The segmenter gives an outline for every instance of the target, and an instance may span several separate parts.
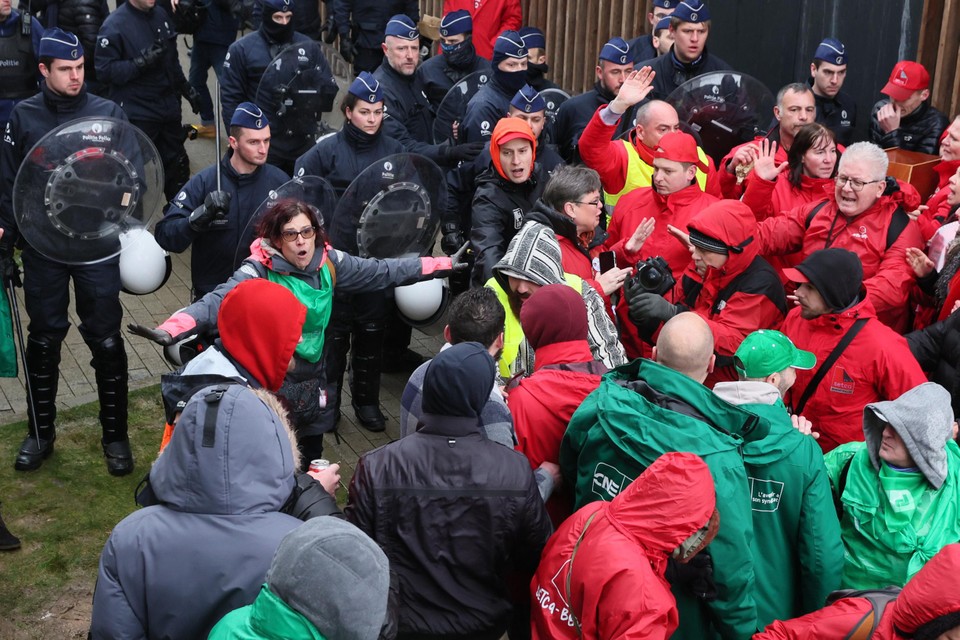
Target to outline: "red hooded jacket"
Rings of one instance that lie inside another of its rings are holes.
[[[739,253],[731,250],[724,265],[720,269],[708,268],[703,278],[697,273],[695,263],[691,262],[673,292],[674,302],[685,305],[704,319],[711,328],[715,343],[714,349],[718,357],[715,371],[705,383],[709,387],[720,381],[731,381],[737,379],[733,364],[733,356],[743,339],[754,330],[777,327],[782,322],[787,310],[784,289],[775,271],[759,254],[759,247],[755,237],[757,224],[750,209],[740,201],[722,200],[708,207],[690,221],[688,228],[722,241],[729,246],[743,248]]]
[[[635,266],[639,261],[656,256],[662,256],[670,267],[675,279],[679,281],[692,258],[685,245],[667,231],[668,224],[685,231],[690,220],[706,207],[718,201],[718,197],[702,192],[695,183],[667,196],[661,196],[651,187],[644,187],[633,190],[619,200],[608,229],[608,237],[605,241],[602,250],[614,250],[619,267]],[[625,300],[622,294],[617,308],[621,329],[621,341],[629,358],[649,357],[649,347],[641,339],[634,324],[630,321]],[[624,248],[624,244],[632,235],[642,220],[649,217],[653,217],[657,225],[638,253],[629,253]]]
[[[812,203],[798,207],[781,216],[767,219],[758,224],[757,237],[760,251],[764,254],[785,254],[799,251],[803,259],[818,249],[833,247],[847,249],[857,254],[863,266],[864,282],[880,321],[900,332],[907,329],[909,312],[907,303],[908,293],[916,277],[906,260],[906,247],[922,248],[923,243],[919,228],[915,221],[909,221],[894,243],[887,249],[887,236],[894,212],[900,203],[897,198],[882,196],[868,209],[851,220],[839,213],[835,199],[831,198],[806,226],[809,215],[818,204]],[[907,211],[912,202],[905,202],[903,206]]]
[[[949,181],[960,166],[960,161],[941,161],[933,167],[939,176],[937,189],[927,202],[927,210],[922,213],[917,221],[920,227],[922,236],[926,244],[934,234],[945,222],[952,207],[946,202],[949,194]]]
[[[531,585],[532,601],[532,636],[533,640],[635,638],[668,639],[678,627],[677,605],[664,576],[669,554],[708,521],[715,508],[715,494],[712,476],[703,460],[691,453],[667,453],[659,458],[611,502],[594,502],[580,509],[560,527],[548,542]],[[572,615],[579,619],[582,634],[578,634]],[[569,596],[566,586],[569,572]]]
[[[851,325],[859,318],[870,318],[824,377],[803,409],[802,414],[813,422],[814,429],[820,433],[818,442],[825,452],[847,442],[864,440],[862,413],[867,403],[895,399],[903,393],[928,380],[910,350],[905,339],[877,319],[869,293],[864,293],[859,303],[840,313],[825,314],[810,320],[802,319],[799,306],[789,312],[780,330],[790,338],[799,349],[814,352],[818,365],[825,361]],[[797,371],[797,378],[786,399],[792,406],[798,402],[818,369]]]
[[[916,637],[917,631],[934,629],[942,632],[960,625],[960,590],[956,589],[957,576],[960,571],[960,544],[951,544],[940,550],[905,586],[896,599],[885,607],[871,640],[904,640]],[[823,609],[792,620],[774,622],[762,632],[754,635],[752,640],[806,640],[810,638],[829,640],[845,638],[871,610],[871,603],[864,597],[850,597],[842,599]]]

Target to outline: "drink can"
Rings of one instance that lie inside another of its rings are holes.
[[[310,462],[309,471],[314,472],[318,472],[324,469],[329,467],[331,463],[325,459],[315,459]]]

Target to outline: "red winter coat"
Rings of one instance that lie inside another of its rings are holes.
[[[821,434],[818,442],[825,453],[846,442],[863,441],[862,415],[865,405],[872,402],[897,399],[902,393],[928,380],[910,351],[905,339],[878,320],[868,293],[862,293],[862,301],[844,312],[827,314],[811,320],[801,318],[798,306],[789,312],[781,328],[799,349],[810,351],[816,355],[818,364],[823,363],[853,323],[860,318],[870,318],[824,377],[803,409],[802,414],[813,422],[813,428]],[[816,367],[809,371],[797,370],[797,379],[789,393],[788,400],[793,407],[797,404],[816,371]]]
[[[928,208],[917,220],[925,243],[929,241],[934,234],[945,222],[952,207],[946,202],[949,194],[949,180],[960,167],[960,161],[941,161],[933,168],[939,175],[937,191],[929,198],[926,204]]]
[[[755,174],[751,170],[744,182],[738,185],[736,175],[728,172],[727,167],[740,149],[751,144],[758,144],[764,138],[758,136],[752,141],[744,143],[733,148],[721,160],[717,169],[721,190],[724,198],[733,199],[740,199],[750,181],[756,178]],[[774,160],[777,166],[787,161],[787,151],[779,142],[779,125],[766,137],[778,142]]]
[[[886,606],[871,640],[904,640],[912,637],[921,626],[941,622],[941,618],[960,614],[960,591],[956,587],[956,577],[960,571],[960,544],[953,544],[945,547],[922,568],[905,586],[897,598]],[[774,622],[762,632],[754,635],[752,640],[804,640],[815,638],[822,640],[840,640],[846,637],[871,609],[871,604],[866,598],[852,597],[842,599],[823,609],[792,620]]]
[[[548,542],[531,585],[532,601],[531,627],[533,640],[577,639],[594,640],[624,638],[667,639],[677,629],[678,617],[675,600],[664,577],[668,555],[683,541],[705,524],[715,508],[715,493],[712,477],[706,465],[698,456],[688,453],[668,453],[659,458],[611,502],[594,502],[580,509],[560,527]],[[571,613],[580,620],[582,635],[578,635]],[[570,590],[567,598],[566,579],[572,565]],[[582,540],[571,563],[571,554],[582,533]]]
[[[689,221],[708,205],[718,201],[717,197],[700,191],[698,185],[694,184],[665,197],[660,195],[651,186],[635,189],[620,199],[608,227],[608,237],[605,241],[602,250],[611,250],[615,252],[618,267],[635,266],[639,261],[656,256],[662,256],[667,262],[675,279],[679,281],[692,258],[686,246],[667,231],[668,224],[686,232]],[[640,338],[634,324],[629,320],[627,307],[622,295],[617,308],[621,329],[621,341],[629,358],[648,357],[650,353],[649,348]],[[623,245],[632,235],[642,220],[649,217],[654,218],[656,224],[652,235],[646,240],[638,253],[628,253]]]
[[[833,198],[816,214],[807,229],[806,222],[808,215],[817,204],[811,203],[795,208],[784,215],[764,220],[758,224],[757,237],[761,254],[784,254],[800,251],[803,258],[818,250],[829,247],[844,248],[857,254],[863,266],[864,284],[881,321],[901,333],[908,328],[908,293],[916,277],[906,260],[906,247],[922,247],[923,243],[917,223],[910,220],[890,249],[886,248],[887,234],[893,214],[899,203],[896,198],[883,196],[872,206],[851,220],[839,213]]]
[[[545,461],[558,464],[561,441],[572,416],[584,399],[599,386],[602,372],[607,369],[594,360],[586,340],[541,345],[536,351],[534,373],[509,392],[507,402],[513,420],[518,443],[516,449],[527,457],[533,470]],[[555,527],[572,514],[573,494],[561,486],[549,499],[546,506]],[[557,367],[573,363],[574,370]],[[589,365],[593,372],[587,370]]]
[[[714,349],[718,357],[717,367],[704,384],[711,388],[716,382],[737,380],[732,357],[744,338],[754,330],[779,327],[786,313],[786,301],[783,287],[775,271],[759,254],[759,247],[755,237],[757,224],[750,209],[740,201],[722,200],[693,218],[688,225],[688,229],[695,229],[730,246],[743,246],[741,253],[731,251],[725,264],[720,269],[708,268],[703,278],[698,274],[692,261],[674,289],[673,298],[675,303],[684,304],[703,318],[711,328],[715,343]],[[737,280],[732,292],[720,297]],[[721,206],[728,215],[717,215]]]
[[[442,13],[445,15],[450,12],[458,10],[466,10],[471,14],[473,25],[472,36],[477,55],[491,61],[496,38],[505,30],[519,30],[523,22],[521,5],[520,0],[481,0],[479,7],[475,9],[475,0],[444,0]]]

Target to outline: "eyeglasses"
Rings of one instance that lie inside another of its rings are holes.
[[[881,180],[864,181],[846,176],[838,175],[834,178],[836,186],[842,189],[847,183],[854,192],[861,192],[866,185],[869,184],[881,182]]]
[[[297,230],[287,229],[282,231],[281,234],[282,239],[287,242],[295,242],[298,236],[300,236],[306,240],[313,238],[316,233],[316,229],[314,226],[310,226]]]
[[[602,199],[598,199],[591,201],[586,202],[578,201],[573,201],[577,204],[584,205],[591,205],[595,207],[602,207],[604,203]]]

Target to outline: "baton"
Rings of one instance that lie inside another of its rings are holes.
[[[39,429],[37,422],[36,408],[33,399],[25,350],[25,344],[22,326],[20,319],[19,307],[14,284],[12,280],[7,281],[12,323],[15,329],[21,360],[23,367],[25,384],[29,411],[33,416],[33,429],[39,450],[41,447]]]
[[[222,157],[221,152],[221,131],[223,124],[221,110],[220,87],[219,79],[214,73],[216,82],[215,97],[215,106],[214,104],[216,135],[215,141],[216,149],[216,181],[217,191],[221,191],[221,161]]]

